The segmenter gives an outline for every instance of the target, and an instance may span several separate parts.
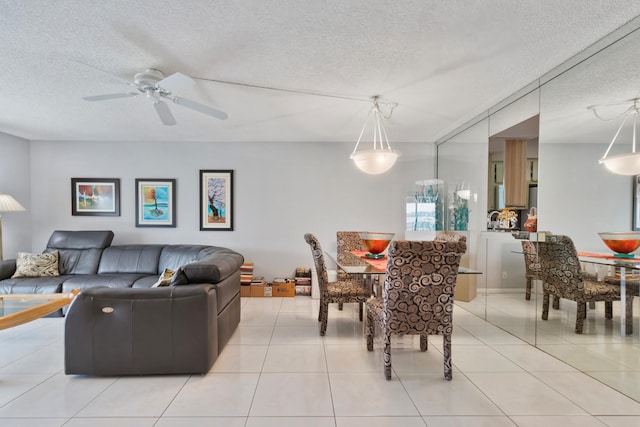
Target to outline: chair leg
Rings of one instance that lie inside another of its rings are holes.
[[[328,316],[328,303],[324,302],[323,301],[320,305],[320,336],[324,336],[326,332]]]
[[[363,304],[361,301],[359,304],[359,320],[362,321],[363,321]]]
[[[542,316],[542,320],[547,320],[548,318],[549,304],[549,299],[550,295],[548,292],[544,292],[543,295],[543,305]]]
[[[444,366],[444,376],[446,380],[452,380],[452,367],[451,344],[451,335],[447,334],[443,334],[443,344]]]
[[[613,309],[612,302],[610,301],[606,301],[605,304],[605,318],[608,319],[612,319],[613,317]]]
[[[338,303],[338,310],[341,311],[343,310],[343,303]]]
[[[531,298],[532,282],[532,278],[531,277],[527,277],[526,280],[526,287],[525,298],[526,300],[530,300]]]
[[[577,302],[577,311],[576,318],[575,333],[580,334],[582,334],[583,330],[584,318],[585,320],[586,314],[586,302]]]
[[[374,316],[372,311],[367,306],[366,312],[365,335],[366,333],[367,351],[373,351],[374,331],[375,333]]]
[[[420,335],[420,348],[422,352],[427,351],[428,347],[428,335]]]
[[[625,331],[627,335],[631,335],[633,332],[633,300],[634,296],[629,294],[629,290],[627,290],[626,302],[625,323]]]
[[[391,340],[390,331],[385,327],[383,332],[384,339],[383,350],[384,372],[385,377],[387,380],[391,380]]]
[[[556,295],[554,295],[553,298],[553,309],[557,309],[556,310],[560,308],[560,297]]]

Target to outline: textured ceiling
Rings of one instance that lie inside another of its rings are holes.
[[[67,0],[0,1],[0,132],[34,140],[293,141],[355,141],[370,107],[369,98],[378,94],[383,101],[398,103],[386,127],[392,141],[413,142],[433,141],[500,101],[640,14],[640,1],[588,0],[365,1],[277,1],[141,0],[109,1]],[[151,103],[142,96],[97,102],[85,102],[82,97],[132,90],[119,79],[132,80],[135,73],[153,67],[169,75],[178,71],[193,77],[292,90],[283,91],[198,80],[196,86],[174,93],[229,113],[228,121],[218,120],[171,103],[177,126],[162,126]]]

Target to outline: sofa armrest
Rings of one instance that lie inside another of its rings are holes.
[[[206,373],[218,356],[216,288],[209,284],[150,288],[145,289],[96,287],[83,290],[76,298],[69,309],[65,323],[65,373],[91,375],[128,375]]]
[[[11,278],[14,273],[15,273],[16,269],[16,260],[14,259],[11,259],[7,260],[1,260],[0,263],[0,280]]]
[[[217,283],[222,281],[240,269],[244,259],[242,255],[236,252],[229,250],[219,250],[197,261],[184,265],[184,271],[190,283]]]

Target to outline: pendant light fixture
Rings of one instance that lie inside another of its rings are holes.
[[[638,115],[638,98],[625,102],[631,104],[623,113],[615,118],[624,117],[604,155],[598,162],[604,165],[607,169],[616,174],[625,175],[635,175],[640,174],[640,152],[636,152],[636,130]],[[619,154],[608,156],[609,152],[620,133],[627,120],[631,116],[633,116],[632,143],[632,151],[628,153]],[[595,110],[601,106],[591,106],[587,108],[592,110],[595,116],[602,120],[608,120],[602,118]]]
[[[400,154],[398,151],[391,149],[387,135],[382,122],[385,119],[389,119],[393,110],[397,104],[395,104],[388,116],[384,116],[381,111],[379,105],[379,96],[373,97],[373,106],[370,110],[354,149],[350,157],[358,168],[362,171],[368,174],[381,174],[386,172],[392,168]],[[369,123],[370,119],[373,119],[373,148],[358,151],[358,147]]]

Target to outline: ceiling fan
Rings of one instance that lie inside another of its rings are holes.
[[[153,103],[155,109],[161,121],[164,125],[171,126],[177,123],[167,104],[164,100],[168,100],[182,106],[221,120],[227,119],[228,115],[224,112],[209,106],[184,98],[174,95],[173,92],[194,85],[195,81],[190,77],[184,74],[177,72],[167,77],[158,69],[149,68],[144,71],[136,74],[133,82],[117,78],[123,81],[128,85],[138,90],[136,91],[83,97],[84,100],[91,101],[101,101],[120,98],[134,97],[142,94]]]

